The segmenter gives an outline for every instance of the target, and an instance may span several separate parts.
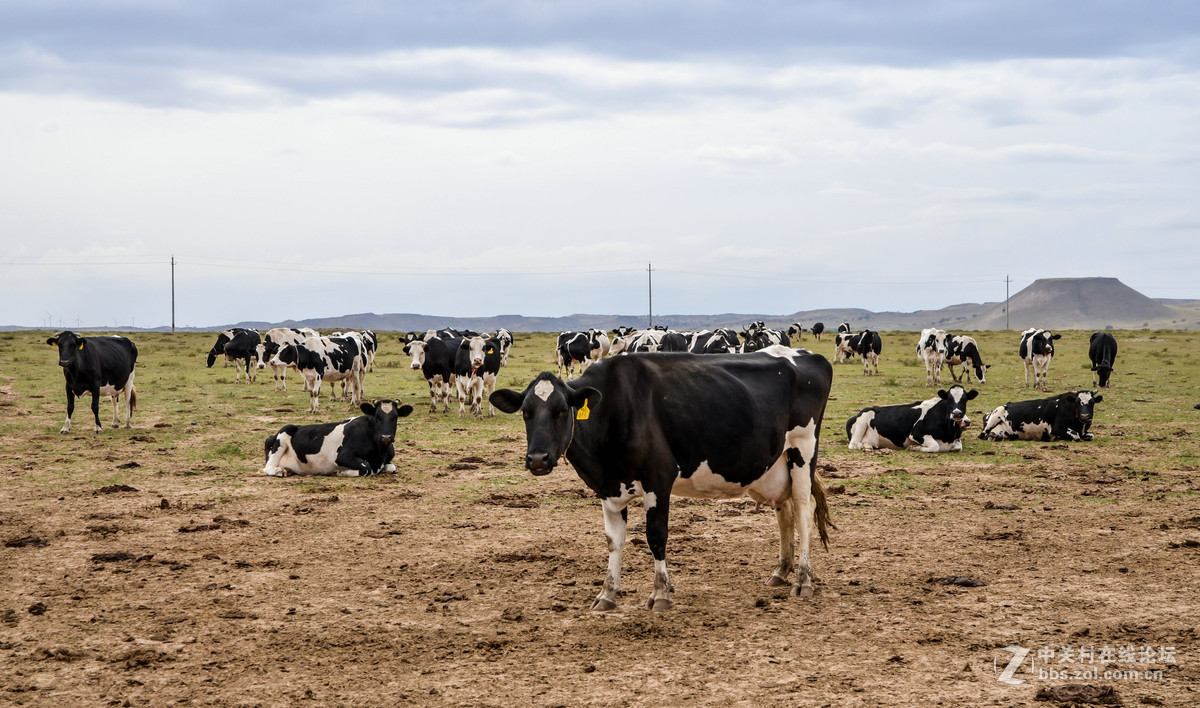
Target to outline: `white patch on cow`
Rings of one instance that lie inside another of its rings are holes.
[[[99,395],[111,397],[117,395],[120,389],[118,389],[112,385],[102,385],[99,390]],[[91,391],[85,391],[84,394],[90,395]]]
[[[383,413],[388,414],[392,412],[395,408],[394,404],[390,402],[384,402],[379,405],[379,408]]]
[[[746,487],[730,482],[723,477],[713,472],[706,461],[700,464],[690,477],[677,477],[671,490],[673,495],[697,498],[719,499],[724,498],[736,498],[745,495]]]
[[[1042,440],[1044,435],[1048,435],[1052,427],[1052,423],[1045,421],[1039,421],[1035,422],[1023,423],[1017,433],[1020,438],[1026,440]]]
[[[647,511],[654,508],[657,504],[657,495],[653,492],[646,492],[644,495],[644,506]]]
[[[543,401],[547,401],[554,389],[553,384],[547,380],[542,380],[535,385],[533,393]]]
[[[788,463],[785,455],[781,455],[766,471],[762,476],[752,482],[746,490],[746,494],[757,502],[767,504],[776,509],[791,498],[791,478]]]
[[[267,460],[262,472],[274,476],[284,476],[288,474],[358,476],[358,470],[339,467],[336,462],[338,451],[344,441],[345,425],[338,425],[324,439],[320,450],[306,456],[306,461],[302,462],[292,447],[290,434],[282,433],[277,435],[278,447]]]
[[[1091,403],[1093,398],[1091,392],[1078,392],[1078,398],[1080,403],[1086,405]]]

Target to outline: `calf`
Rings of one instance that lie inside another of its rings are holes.
[[[1091,369],[1093,373],[1093,385],[1097,385],[1097,376],[1099,381],[1098,385],[1102,388],[1108,387],[1117,351],[1117,343],[1114,337],[1106,332],[1096,332],[1091,336],[1089,348],[1089,357],[1092,364]]]
[[[937,397],[908,404],[869,407],[862,410],[847,421],[846,428],[850,450],[891,449],[913,449],[925,452],[953,452],[962,450],[961,431],[970,425],[970,420],[966,415],[966,402],[975,398],[978,394],[976,390],[965,391],[962,386],[954,385],[948,391],[939,389]]]
[[[287,366],[297,370],[305,380],[305,388],[310,394],[310,413],[319,410],[319,395],[323,380],[331,382],[347,380],[349,384],[351,402],[357,406],[361,401],[362,391],[362,370],[365,363],[356,337],[311,337],[299,344],[289,344],[281,348],[271,360],[271,366]],[[343,395],[347,392],[344,386]]]
[[[865,330],[857,336],[858,338],[853,345],[855,350],[862,358],[864,375],[871,373],[878,374],[878,361],[882,348],[882,342],[880,334],[872,330]]]
[[[812,325],[811,331],[816,339],[821,342],[822,336],[825,328],[824,323],[818,322]]]
[[[926,386],[941,385],[941,370],[947,356],[947,332],[934,328],[928,328],[922,330],[917,343],[916,352],[918,359],[925,364],[927,375]]]
[[[1103,397],[1095,392],[1086,390],[1065,393],[1049,398],[1007,403],[986,414],[979,438],[995,441],[1008,440],[1039,440],[1045,442],[1053,440],[1090,441],[1094,436],[1089,431],[1094,416],[1094,405],[1102,401]]]
[[[271,364],[272,360],[282,347],[291,344],[300,344],[310,337],[320,337],[319,333],[309,328],[274,328],[269,330],[263,335],[260,343],[255,347],[257,360],[256,369],[262,369],[269,365],[272,367],[275,383],[275,391],[286,391],[286,376],[287,366],[275,365]]]
[[[86,394],[91,396],[91,407],[95,421],[94,432],[98,434],[102,429],[99,417],[99,397],[103,395],[111,398],[114,408],[112,428],[118,427],[118,400],[121,395],[125,396],[125,428],[131,427],[131,416],[136,404],[136,391],[134,387],[135,369],[138,352],[136,345],[130,340],[121,336],[98,337],[86,337],[71,331],[63,331],[45,341],[49,346],[58,346],[59,356],[58,362],[64,374],[67,403],[66,421],[59,433],[69,433],[76,398]]]
[[[220,333],[216,343],[207,355],[207,365],[210,369],[215,362],[217,356],[223,354],[226,360],[234,362],[235,366],[235,383],[240,383],[242,369],[245,369],[247,384],[256,380],[258,349],[261,343],[261,337],[257,331],[241,328],[234,328]]]
[[[454,367],[458,343],[453,344],[434,336],[430,341],[417,340],[407,343],[403,348],[404,353],[411,356],[411,369],[421,371],[428,384],[430,393],[430,414],[436,413],[439,399],[443,404],[443,413],[447,413],[449,409],[450,390],[454,385]]]
[[[1019,348],[1019,355],[1024,362],[1025,374],[1025,386],[1029,388],[1029,373],[1032,368],[1034,375],[1034,388],[1039,388],[1044,391],[1048,391],[1047,378],[1048,369],[1054,354],[1054,341],[1061,338],[1061,334],[1054,334],[1047,330],[1032,328],[1022,332]]]
[[[413,410],[412,406],[385,399],[371,403],[363,402],[360,406],[363,415],[341,422],[306,425],[286,425],[275,434],[267,438],[264,445],[265,461],[263,473],[273,476],[306,475],[368,476],[384,472],[394,472],[394,443],[398,418],[408,416]]]
[[[789,573],[796,572],[791,594],[811,598],[814,588],[809,546],[813,514],[823,544],[831,524],[825,494],[816,466],[820,430],[832,379],[832,368],[823,357],[778,346],[748,355],[649,354],[606,359],[570,383],[543,372],[522,392],[498,389],[491,397],[495,407],[506,413],[522,412],[528,441],[524,465],[535,475],[549,475],[564,454],[585,484],[601,498],[609,553],[608,572],[592,610],[615,609],[620,589],[621,558],[627,530],[627,506],[635,497],[644,497],[647,544],[654,558],[654,588],[647,605],[658,612],[674,605],[666,561],[669,510],[672,495],[706,498],[737,498],[745,495],[775,508],[780,532],[779,561],[767,584],[787,586]],[[795,563],[795,531],[799,531],[800,559]]]
[[[945,362],[955,382],[959,382],[964,376],[967,383],[971,382],[972,371],[980,384],[986,383],[986,370],[991,366],[983,364],[976,341],[971,336],[957,335],[947,335],[947,352]],[[962,371],[959,375],[955,375],[954,366],[961,366]]]

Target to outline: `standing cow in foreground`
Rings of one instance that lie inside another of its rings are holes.
[[[1061,339],[1061,335],[1052,333],[1048,330],[1039,330],[1035,328],[1031,328],[1022,333],[1018,352],[1024,363],[1025,371],[1025,386],[1029,387],[1029,375],[1031,368],[1034,374],[1034,388],[1039,388],[1043,391],[1048,391],[1047,379],[1048,369],[1055,352],[1054,340]]]
[[[937,397],[913,403],[865,408],[847,421],[846,428],[850,450],[891,449],[913,449],[925,452],[955,452],[962,450],[961,431],[970,425],[970,420],[966,415],[966,402],[977,397],[977,390],[965,391],[962,386],[954,385],[948,391],[939,389]]]
[[[366,476],[396,470],[391,463],[394,457],[394,443],[398,418],[408,416],[413,410],[412,406],[385,399],[370,403],[363,402],[360,407],[363,415],[345,421],[310,425],[286,425],[274,435],[268,437],[264,443],[265,463],[263,472],[270,476],[309,475]]]
[[[1086,390],[1065,393],[1049,398],[1007,403],[998,407],[984,417],[983,429],[979,437],[993,441],[1010,440],[1036,440],[1047,442],[1053,440],[1090,441],[1095,437],[1089,431],[1094,415],[1094,405],[1102,401],[1103,397],[1095,392]]]
[[[649,354],[608,359],[593,366],[569,384],[548,372],[542,373],[522,392],[505,389],[491,395],[494,406],[506,413],[522,412],[527,436],[526,467],[536,476],[550,473],[564,454],[585,484],[601,498],[609,551],[608,572],[592,610],[615,609],[620,586],[621,560],[627,526],[627,506],[634,497],[644,497],[647,542],[654,559],[654,588],[647,605],[654,610],[668,610],[674,603],[665,559],[671,494],[703,498],[737,498],[745,495],[775,508],[780,532],[779,563],[766,583],[786,586],[789,573],[797,571],[791,594],[811,597],[814,577],[808,553],[813,514],[823,545],[831,526],[825,492],[815,467],[820,429],[830,390],[833,369],[824,357],[775,345],[750,355]],[[795,531],[799,531],[800,559],[795,563]]]
[[[1097,385],[1097,376],[1099,381],[1098,385],[1102,388],[1108,387],[1117,351],[1117,343],[1114,337],[1106,332],[1094,332],[1090,339],[1089,356],[1092,364],[1091,368],[1093,372],[1093,385]]]
[[[111,398],[114,408],[113,427],[118,427],[118,398],[125,395],[125,427],[129,429],[132,412],[136,406],[136,391],[134,387],[135,368],[138,351],[136,345],[130,340],[122,336],[85,337],[71,331],[64,331],[46,340],[47,345],[59,347],[59,363],[65,378],[67,405],[66,421],[59,433],[69,433],[76,398],[86,394],[92,396],[91,407],[95,421],[95,434],[102,431],[99,415],[99,397],[103,395]]]

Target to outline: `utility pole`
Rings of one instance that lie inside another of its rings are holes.
[[[1009,290],[1010,278],[1006,273],[1006,281],[1005,279],[1006,287],[1005,314],[1006,314],[1006,331],[1010,330],[1009,321]]]
[[[648,277],[648,306],[649,310],[648,319],[648,329],[653,330],[653,311],[652,278],[652,264],[648,263],[647,269]]]
[[[171,330],[174,334],[176,330],[175,319],[175,260],[173,254],[171,257]]]

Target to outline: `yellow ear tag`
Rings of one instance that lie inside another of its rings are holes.
[[[80,343],[78,348],[81,350],[84,348],[84,344],[82,343]]]
[[[583,406],[577,410],[576,419],[579,420],[587,420],[590,415],[590,411],[587,400],[585,399]]]

